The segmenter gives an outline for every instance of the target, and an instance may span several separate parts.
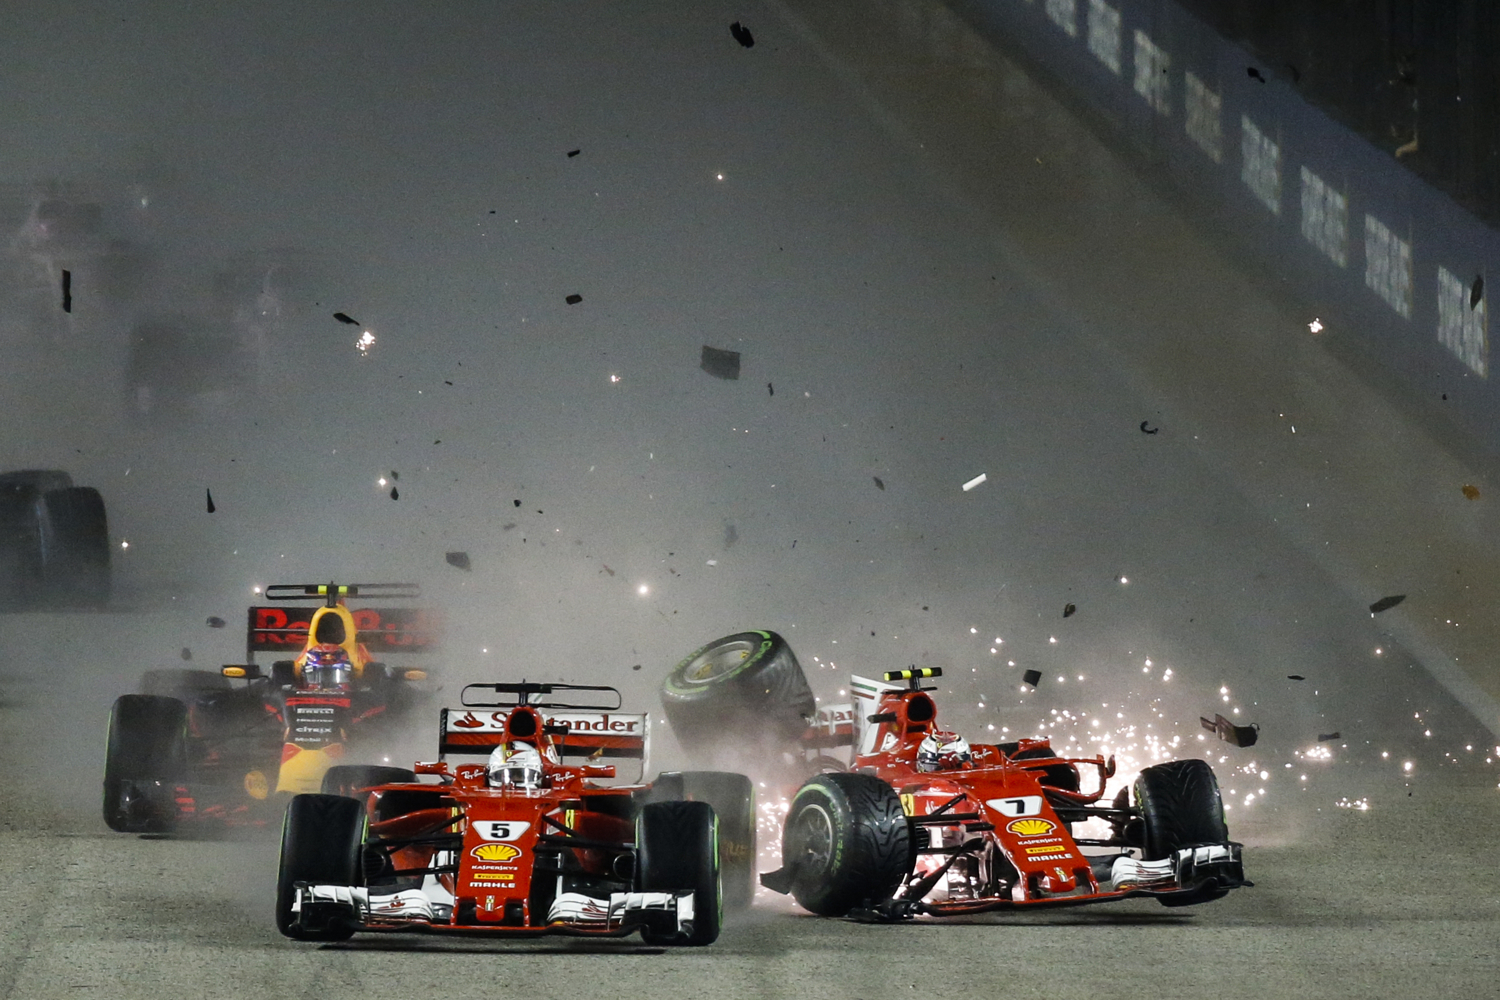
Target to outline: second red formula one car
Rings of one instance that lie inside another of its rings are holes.
[[[479,931],[516,934],[555,932],[616,937],[638,931],[649,943],[704,946],[718,938],[722,914],[720,830],[753,858],[753,803],[749,779],[733,773],[691,772],[661,775],[655,784],[607,784],[616,767],[592,762],[602,757],[636,758],[645,772],[647,716],[619,714],[620,692],[610,687],[523,683],[468,684],[460,708],[443,709],[438,762],[418,764],[407,780],[382,783],[348,797],[299,794],[289,804],[283,833],[277,903],[278,929],[302,940],[340,940],[362,931]],[[489,761],[449,765],[446,755],[484,755]],[[736,877],[750,887],[750,868],[741,864]],[[420,782],[417,775],[436,777],[437,784]]]
[[[937,727],[937,707],[920,681],[941,675],[936,667],[886,673],[886,684],[854,677],[856,750],[849,771],[816,775],[795,793],[783,830],[783,869],[760,877],[765,887],[793,895],[804,908],[821,915],[851,915],[877,919],[963,914],[1008,908],[1089,904],[1147,895],[1171,907],[1206,902],[1245,884],[1240,845],[1229,839],[1215,775],[1203,760],[1174,761],[1145,768],[1134,783],[1134,805],[1124,788],[1108,807],[1099,805],[1114,760],[1060,758],[1045,739],[972,746]],[[1101,838],[1074,837],[1073,825],[1093,818],[1107,820],[1111,833]],[[1097,771],[1097,788],[1083,791],[1079,768]]]

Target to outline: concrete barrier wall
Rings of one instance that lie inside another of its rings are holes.
[[[1109,121],[1213,224],[1309,304],[1308,322],[1319,318],[1331,337],[1349,338],[1396,373],[1419,399],[1442,408],[1489,456],[1500,456],[1500,391],[1490,378],[1486,277],[1491,262],[1500,262],[1500,235],[1357,135],[1328,117],[1171,0],[948,0],[950,7],[1004,47],[1018,48]]]

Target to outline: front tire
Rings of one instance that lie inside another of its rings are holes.
[[[1216,777],[1208,764],[1201,760],[1179,760],[1151,766],[1143,770],[1133,786],[1143,826],[1143,858],[1148,861],[1168,858],[1182,848],[1206,844],[1222,844],[1229,840],[1221,796]],[[1163,896],[1160,901],[1169,906],[1188,905],[1219,898],[1227,894],[1228,889],[1206,884],[1200,893],[1189,896]]]
[[[709,803],[718,819],[718,852],[725,908],[732,911],[749,909],[755,893],[756,845],[756,817],[754,789],[750,779],[742,774],[708,771],[688,771],[660,773],[652,786],[651,801],[695,801]]]
[[[791,872],[791,894],[803,908],[822,916],[842,916],[858,905],[879,903],[891,898],[913,865],[911,828],[896,792],[884,781],[869,774],[831,773],[814,777],[801,787],[792,802],[783,831],[783,871]]]
[[[663,683],[660,696],[665,713],[681,745],[692,754],[726,745],[756,745],[768,735],[780,743],[792,743],[802,735],[816,711],[815,701],[800,664],[784,638],[770,631],[748,631],[720,638],[695,651],[675,667]]]
[[[644,892],[693,892],[694,918],[691,932],[687,934],[664,934],[643,926],[642,937],[648,944],[701,946],[711,944],[718,938],[722,923],[723,895],[720,880],[717,818],[712,807],[704,801],[647,803],[637,817],[637,890]]]
[[[276,920],[278,929],[283,935],[300,940],[329,941],[347,940],[356,930],[349,922],[336,922],[319,928],[305,929],[297,926],[297,914],[292,911],[296,883],[355,886],[362,883],[360,862],[365,828],[363,803],[342,796],[302,794],[293,797],[288,806],[284,822],[277,883]]]
[[[118,832],[169,834],[176,825],[176,790],[186,773],[186,734],[187,706],[175,698],[142,695],[123,695],[114,702],[109,718],[103,791],[103,817],[107,827]]]

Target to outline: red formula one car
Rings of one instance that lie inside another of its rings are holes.
[[[418,593],[412,584],[276,585],[265,588],[268,601],[317,603],[317,607],[262,606],[249,608],[246,651],[286,655],[265,667],[252,663],[223,666],[219,671],[176,669],[146,671],[139,693],[118,697],[110,713],[103,794],[103,817],[111,830],[161,834],[188,823],[260,823],[281,813],[278,795],[338,789],[352,782],[368,784],[379,769],[343,763],[348,746],[377,743],[423,699],[428,671],[410,661],[386,663],[375,655],[398,660],[431,652],[437,625],[430,612],[419,608],[348,608],[348,599],[413,598]]]
[[[281,933],[303,940],[340,940],[360,931],[482,931],[513,934],[556,932],[613,937],[639,931],[649,943],[704,946],[718,938],[722,916],[721,867],[745,898],[751,889],[754,818],[750,781],[742,775],[713,772],[665,773],[653,784],[609,784],[616,766],[593,763],[601,757],[638,759],[645,774],[648,717],[618,713],[620,694],[611,687],[524,683],[468,684],[460,708],[443,709],[438,762],[417,764],[406,780],[383,783],[349,796],[297,795],[287,807],[278,880],[277,919]],[[449,765],[447,755],[485,755],[489,760]]]
[[[1206,902],[1245,884],[1240,844],[1229,840],[1215,775],[1203,760],[1180,760],[1148,767],[1135,779],[1133,805],[1125,788],[1108,806],[1100,806],[1106,779],[1114,775],[1114,759],[1059,757],[1045,738],[973,747],[937,727],[937,707],[920,681],[941,675],[936,667],[886,673],[886,684],[855,677],[854,755],[848,772],[820,774],[805,782],[793,797],[783,831],[783,869],[760,877],[765,887],[792,895],[804,908],[821,915],[853,915],[874,919],[963,914],[1000,909],[1088,904],[1148,895],[1171,907]],[[1110,835],[1091,839],[1073,836],[1072,825],[1093,818],[1108,821]],[[1096,789],[1081,788],[1080,768],[1098,773]],[[1106,849],[1107,853],[1085,854],[1083,848]]]

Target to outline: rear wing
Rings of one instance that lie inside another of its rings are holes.
[[[357,642],[362,643],[373,654],[423,654],[436,650],[439,621],[435,612],[422,608],[350,608],[357,632]],[[316,608],[304,609],[279,606],[253,606],[248,610],[247,657],[252,660],[255,652],[300,653],[305,646],[311,619]]]
[[[645,771],[649,740],[649,716],[611,712],[589,712],[543,708],[542,713],[544,726],[560,756],[564,758],[619,758],[640,760],[642,775]],[[502,743],[508,712],[479,710],[471,708],[444,708],[441,713],[439,754],[487,755]]]
[[[881,696],[887,692],[905,690],[907,685],[874,680],[851,675],[849,689],[852,696],[854,744],[856,755],[865,755],[875,752],[874,742],[878,727],[869,723],[869,717],[877,712]]]

